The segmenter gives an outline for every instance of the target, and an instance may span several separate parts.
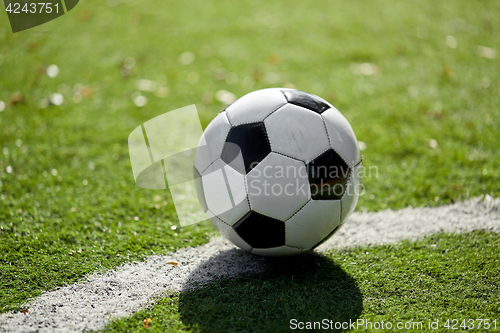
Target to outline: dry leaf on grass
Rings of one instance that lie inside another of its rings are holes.
[[[149,328],[150,326],[150,324],[152,320],[151,318],[146,318],[145,320],[144,318],[143,327],[145,328]]]

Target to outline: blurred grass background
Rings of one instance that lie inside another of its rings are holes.
[[[190,2],[121,0],[84,1],[63,17],[38,27],[12,35],[5,12],[0,14],[0,141],[2,149],[0,156],[0,312],[18,308],[21,301],[62,284],[73,282],[90,272],[155,253],[205,242],[213,232],[208,222],[177,229],[175,211],[168,192],[139,189],[134,185],[127,149],[127,136],[136,126],[160,114],[193,103],[197,105],[204,127],[231,99],[257,89],[280,86],[294,87],[324,97],[345,114],[363,145],[363,165],[378,167],[378,174],[363,179],[367,193],[361,197],[358,209],[375,210],[413,206],[434,206],[484,194],[498,196],[500,176],[499,133],[499,99],[500,4],[493,0],[444,2],[422,1],[284,1],[194,1]],[[54,77],[51,65],[56,65],[60,72]]]

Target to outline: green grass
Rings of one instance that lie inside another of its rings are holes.
[[[4,11],[0,15],[0,99],[9,105],[0,115],[0,196],[0,312],[21,309],[20,303],[43,292],[77,280],[86,274],[154,253],[205,242],[214,231],[207,223],[171,230],[177,222],[169,192],[138,189],[134,184],[127,151],[127,136],[136,126],[163,112],[196,103],[204,126],[225,106],[214,99],[216,91],[226,89],[239,96],[260,88],[289,85],[325,97],[347,116],[360,140],[366,143],[364,166],[378,167],[378,177],[365,178],[366,191],[358,206],[368,210],[444,204],[485,193],[499,196],[500,160],[498,149],[500,87],[497,79],[500,75],[499,60],[477,56],[477,44],[500,50],[500,5],[495,1],[418,2],[370,1],[246,1],[144,2],[83,1],[68,14],[42,26],[12,35]],[[149,104],[138,109],[131,100],[138,79],[151,79],[170,89],[170,96],[163,99],[145,91]],[[57,91],[66,99],[60,107],[39,108],[40,102]],[[371,76],[355,74],[352,69],[364,62],[376,64],[379,74]],[[134,57],[137,63],[127,78],[119,71],[126,57]],[[191,65],[179,65],[178,57],[188,50],[197,56]],[[58,65],[61,73],[55,79],[46,76],[43,69],[52,63]],[[72,96],[81,84],[88,96],[76,104]],[[446,35],[453,35],[459,43],[454,50],[445,44]],[[191,85],[187,77],[195,77],[198,72],[199,82]],[[438,148],[428,147],[431,139],[438,141]]]
[[[234,279],[223,278],[197,290],[171,294],[160,300],[155,305],[140,311],[130,317],[116,320],[107,326],[104,332],[142,332],[144,319],[151,318],[149,331],[156,332],[185,330],[207,332],[284,332],[290,330],[290,320],[320,322],[325,318],[334,322],[355,321],[360,318],[372,322],[391,322],[395,327],[397,322],[422,322],[427,326],[429,322],[438,319],[442,325],[449,319],[497,319],[497,331],[500,331],[500,267],[498,263],[498,252],[500,248],[500,238],[498,234],[479,231],[460,235],[436,235],[417,242],[404,242],[398,245],[359,248],[342,252],[335,251],[324,255],[310,255],[284,260],[270,259],[266,273],[255,276],[246,276]]]

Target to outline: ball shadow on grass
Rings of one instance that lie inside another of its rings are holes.
[[[356,281],[331,259],[316,253],[312,253],[290,258],[261,258],[240,250],[232,249],[213,257],[192,272],[180,295],[179,302],[179,310],[183,323],[202,332],[276,332],[289,331],[292,318],[302,322],[320,322],[324,319],[334,322],[356,321],[362,311],[362,296]],[[242,274],[219,278],[197,288],[196,283],[202,276],[212,276],[225,267],[221,265],[230,265],[229,271],[233,274],[240,270]],[[249,274],[248,265],[258,266],[260,273]]]

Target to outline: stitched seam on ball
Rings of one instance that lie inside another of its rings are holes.
[[[263,122],[264,121],[259,120],[255,121],[242,123],[237,125],[231,124],[231,128],[242,126],[242,125],[255,124]]]
[[[224,224],[225,224],[230,227],[226,222],[221,219],[209,209],[207,210],[209,211],[213,214],[213,218],[214,217],[218,220]]]
[[[193,164],[193,167],[200,176],[201,179],[202,173],[200,173],[197,167]]]
[[[263,123],[266,136],[266,139],[268,143],[269,147],[272,153],[272,146],[270,141],[268,132],[264,122],[261,123]]]
[[[311,201],[311,198],[309,198],[304,205],[303,205],[291,216],[284,222],[285,226],[285,246],[289,246],[293,248],[301,249],[303,248],[292,247],[294,246],[287,245],[287,224],[286,222],[288,221],[300,211],[301,211],[304,206],[307,205],[308,202]]]
[[[221,148],[219,153],[217,154],[218,156],[215,160],[208,165],[200,174],[201,175],[212,165],[219,159],[221,159],[222,152],[224,148],[225,144],[223,144]],[[230,124],[229,120],[225,114],[223,115],[227,118],[226,119],[230,125],[230,126],[225,135],[224,138],[223,142],[225,143],[227,139],[229,133],[232,127],[231,122]],[[206,145],[208,146],[208,141]]]
[[[250,247],[250,251],[249,252],[253,250],[253,247],[250,246],[247,241],[244,240],[236,231],[233,226],[232,226],[228,224],[217,216],[217,215],[214,214],[214,218],[215,217],[224,224],[232,229],[236,234],[244,243]],[[220,235],[224,238],[225,238],[222,234]],[[235,245],[238,247],[237,245],[233,243]]]
[[[349,166],[349,164],[344,158],[333,146],[330,135],[329,135],[327,126],[326,125],[325,119],[322,117],[321,116],[324,125],[325,127],[326,132],[329,142],[330,148],[335,151],[340,158]]]
[[[203,175],[203,173],[218,160],[220,160],[220,157],[218,158],[209,164],[200,174],[202,177]]]
[[[267,117],[266,115],[262,121],[264,122],[267,118],[278,110],[285,106],[286,105],[290,103],[288,101],[278,107],[267,115]],[[286,98],[285,99],[286,101]]]
[[[300,208],[299,206],[299,209],[285,221],[286,222],[288,221],[303,209],[303,207],[309,203],[312,199],[313,198],[309,198]],[[286,223],[285,222],[285,231],[286,231]],[[284,233],[286,234],[286,232]]]
[[[280,152],[274,151],[272,150],[271,152],[276,154],[284,156],[289,158],[300,162],[304,164],[306,164],[305,161],[299,159],[285,154]]]
[[[233,126],[233,125],[231,121],[230,122],[228,115],[227,117],[227,112],[224,112],[225,115],[227,120],[228,120],[229,123],[232,128]]]
[[[330,136],[328,132],[328,129],[326,125],[325,119],[320,115],[325,129],[327,136],[328,137],[329,145],[332,146],[332,144]]]
[[[340,199],[312,199],[313,201],[320,202],[322,201],[327,202],[333,202],[342,200]]]
[[[306,174],[307,174],[307,163],[302,160],[295,158],[279,152],[272,151],[272,153],[273,153],[284,156],[299,162],[303,164],[304,165]]]
[[[287,102],[288,103],[289,103],[288,98],[287,98],[285,93],[280,89],[279,89],[281,93],[282,93],[284,97]]]
[[[255,248],[253,249],[260,250],[267,250],[279,248],[287,245],[280,245],[282,246],[278,246],[266,248]]]
[[[260,120],[251,121],[240,123],[236,125],[232,124],[229,120],[229,117],[227,117],[227,118],[230,123],[232,127],[235,127],[243,125],[252,124],[257,123],[264,122],[264,120],[279,109],[289,103],[284,103],[272,111],[262,119]]]
[[[340,200],[340,215],[339,219],[340,223],[339,225],[341,225],[343,223],[342,218],[343,209],[342,206],[342,200]]]
[[[220,217],[215,215],[214,213],[214,217],[215,216],[220,220],[226,224],[234,229],[234,224],[235,224],[245,216],[249,211],[246,212],[242,215],[244,216],[239,217],[237,221],[232,225],[231,225],[225,221]],[[231,208],[233,209],[238,205],[235,205],[235,206]],[[223,214],[222,212],[221,215]],[[212,213],[213,215],[213,212]]]
[[[254,248],[252,249],[261,250],[266,250],[277,249],[283,247],[287,247],[300,250],[304,251],[308,251],[306,249],[292,246],[288,245],[285,244],[285,245],[278,246],[266,248]]]
[[[344,158],[337,150],[332,147],[331,149],[337,153],[337,154],[344,162],[350,169],[351,167],[349,165],[349,164]]]
[[[249,211],[253,210],[252,209],[251,204],[249,198],[249,194],[247,184],[247,177],[245,174],[245,178],[244,185],[245,185],[246,197],[249,207]]]
[[[213,217],[217,218],[219,221],[227,225],[228,227],[229,225],[215,214],[211,211],[210,212],[215,215]]]
[[[323,154],[329,150],[332,149],[330,146],[328,148],[317,155],[308,161],[306,164],[308,164]]]
[[[229,119],[226,114],[227,113],[224,113],[224,117],[225,117],[230,126],[225,135],[223,140],[224,144],[223,144],[219,153],[218,152],[219,158],[221,158],[223,150],[224,150],[225,143],[227,140],[229,133],[233,126],[232,125],[229,120]]]
[[[286,222],[281,220],[281,219],[274,217],[271,216],[256,210],[252,209],[250,210],[252,211],[259,214],[270,218],[276,220],[280,222],[284,223]]]
[[[350,181],[352,182],[353,180],[352,179],[353,175],[352,168],[350,168],[351,170],[350,169],[351,173],[350,171],[348,182]],[[345,196],[347,192],[346,190],[340,199],[340,200],[344,200],[343,199]],[[347,188],[347,185],[346,186]]]
[[[297,247],[289,245],[287,245],[285,244],[284,246],[300,250],[304,251],[307,249],[303,248]]]
[[[228,130],[227,131],[224,141],[227,139],[227,136],[229,132],[233,126],[229,120],[229,119],[226,114],[225,112],[224,115],[224,116],[230,126]]]
[[[354,177],[354,168],[359,167],[357,166],[361,165],[362,161],[359,162],[354,166],[351,168],[350,167],[351,171],[349,176],[350,178],[349,180],[353,181],[353,179],[350,179]],[[347,193],[344,193],[344,194],[340,200],[342,200],[344,196]]]
[[[313,160],[320,156],[327,151],[333,148],[329,147],[328,148],[320,153],[316,156],[311,159],[307,162],[303,160],[288,155],[277,151],[273,151],[272,149],[272,152],[289,158],[293,159],[297,161],[299,161],[305,164],[307,168],[307,164],[311,162]]]

